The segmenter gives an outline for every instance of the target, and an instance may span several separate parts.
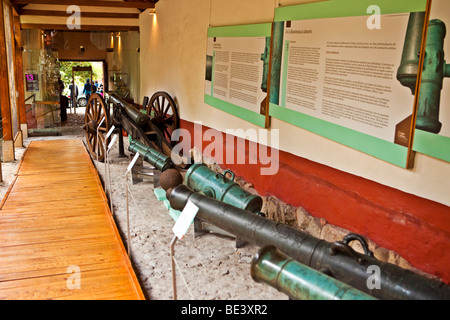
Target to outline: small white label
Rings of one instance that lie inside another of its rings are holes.
[[[101,128],[101,126],[105,120],[105,117],[103,117],[101,121],[98,125],[97,129],[97,131],[100,126]]]
[[[114,144],[117,138],[117,135],[114,135],[111,141],[108,146],[108,152],[109,152],[111,148]]]
[[[184,236],[188,230],[194,219],[199,209],[195,204],[190,201],[188,201],[188,202],[181,213],[179,217],[172,230],[177,237],[177,238],[181,240]]]
[[[112,126],[106,135],[106,137],[104,138],[108,139],[112,133],[114,131],[115,127],[113,124]]]
[[[130,163],[127,168],[126,174],[128,174],[135,164],[140,155],[138,152],[137,152]]]

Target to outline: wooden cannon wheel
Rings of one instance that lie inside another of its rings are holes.
[[[158,91],[151,97],[147,106],[147,110],[146,114],[150,117],[151,122],[160,130],[163,135],[163,138],[167,141],[169,145],[173,147],[178,141],[171,141],[172,134],[175,130],[179,128],[180,122],[179,115],[174,101],[170,95],[166,92]]]
[[[109,111],[109,108],[101,95],[95,93],[90,96],[86,106],[85,119],[85,124],[83,128],[85,132],[86,140],[91,155],[95,160],[104,161],[105,157],[105,148],[109,142],[109,139],[105,139],[107,133],[111,127],[111,123]],[[97,128],[98,130],[98,141],[97,138]]]

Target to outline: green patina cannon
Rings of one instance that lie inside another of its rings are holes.
[[[402,85],[408,87],[413,95],[415,94],[418,71],[419,71],[419,62],[421,47],[422,37],[425,19],[425,12],[417,12],[410,14],[407,30],[404,43],[401,62],[397,72],[397,78]]]
[[[281,65],[283,52],[284,30],[284,21],[278,22],[273,22],[273,42],[271,50],[272,50],[272,60],[270,80],[270,103],[279,104],[280,91],[281,71]]]
[[[261,59],[263,62],[263,71],[262,82],[261,87],[262,91],[267,93],[268,87],[268,75],[269,71],[270,53],[270,49],[271,39],[270,37],[266,37],[265,44],[265,50],[263,54],[261,54]]]
[[[267,284],[288,295],[291,299],[300,300],[374,300],[375,298],[327,275],[319,272],[289,257],[281,252],[274,246],[269,245],[260,249],[253,259],[251,265],[251,276],[254,281]]]
[[[416,128],[433,133],[439,133],[442,125],[439,121],[439,116],[441,93],[443,86],[443,81],[445,77],[450,77],[450,65],[446,63],[444,49],[444,39],[446,35],[446,26],[441,20],[435,19],[429,21],[425,49],[425,55],[423,67],[417,113]],[[412,94],[415,94],[418,71],[423,29],[425,21],[425,12],[410,13],[410,16],[403,51],[401,64],[397,73],[397,78],[401,84],[411,89]]]
[[[234,181],[235,175],[231,170],[227,170],[222,174],[213,171],[204,164],[197,164],[192,165],[185,175],[185,184],[192,189],[202,193],[210,197],[224,202],[245,210],[258,214],[262,207],[262,198],[256,195],[254,195],[243,189]],[[231,175],[230,179],[226,178],[227,174]]]
[[[172,164],[171,158],[160,152],[137,141],[130,138],[130,144],[128,150],[134,153],[139,153],[144,160],[152,165],[157,169],[163,172],[164,171],[172,167],[173,163]]]
[[[441,21],[436,19],[429,22],[425,54],[424,66],[422,74],[419,98],[419,104],[416,123],[416,128],[434,133],[439,133],[442,125],[439,121],[439,113],[441,97],[441,93],[443,86],[443,79],[450,76],[450,65],[445,62],[443,49],[446,32],[446,25]]]

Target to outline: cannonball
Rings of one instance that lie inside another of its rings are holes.
[[[169,188],[173,188],[183,183],[183,179],[182,176],[178,170],[174,169],[168,169],[161,173],[160,180],[160,184],[163,189],[167,191]]]

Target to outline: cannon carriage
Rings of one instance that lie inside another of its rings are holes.
[[[172,135],[175,130],[179,128],[180,122],[179,114],[175,103],[172,97],[166,92],[160,91],[153,94],[152,98],[145,97],[142,105],[132,104],[126,101],[114,93],[110,95],[105,99],[100,94],[92,94],[87,103],[86,108],[84,130],[88,149],[91,156],[101,162],[105,160],[105,151],[110,139],[107,134],[114,125],[115,132],[119,133],[119,151],[120,155],[124,155],[123,135],[124,132],[142,147],[148,148],[164,155],[168,158],[177,157],[177,164],[172,164],[179,169],[186,169],[190,160],[182,156],[173,154],[172,150],[177,141],[172,141]]]

